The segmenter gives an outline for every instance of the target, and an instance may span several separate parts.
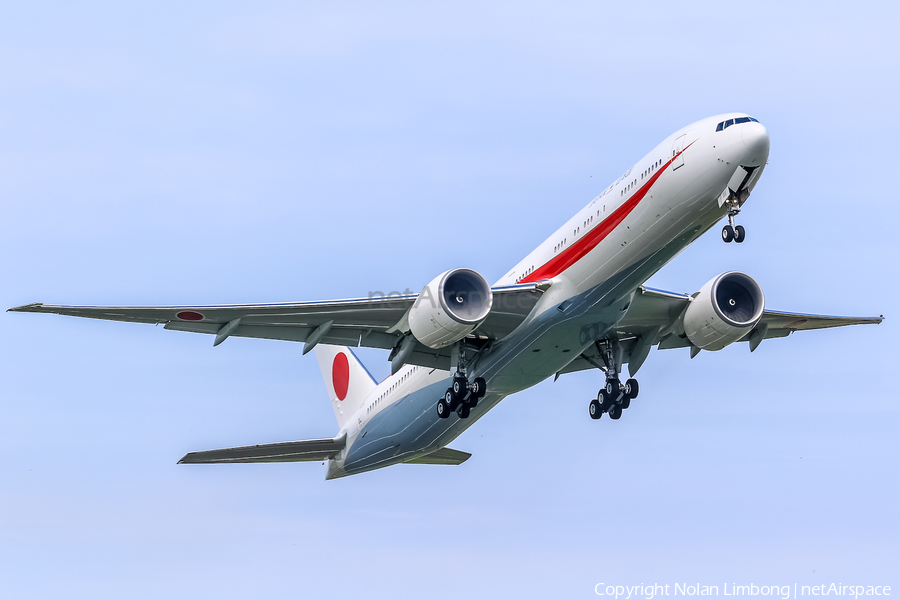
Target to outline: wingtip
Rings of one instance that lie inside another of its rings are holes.
[[[7,312],[35,312],[35,309],[38,309],[43,306],[43,303],[32,303],[30,304],[18,306],[7,309]]]

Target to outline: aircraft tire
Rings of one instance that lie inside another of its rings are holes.
[[[589,413],[592,419],[596,420],[601,418],[603,414],[603,409],[600,403],[596,398],[590,402],[589,409]]]
[[[444,396],[444,401],[448,407],[450,411],[456,410],[459,403],[458,399],[453,392],[452,388],[448,388]]]
[[[452,391],[455,396],[460,399],[464,397],[467,387],[465,379],[461,377],[454,377],[452,385]]]
[[[622,413],[622,406],[618,405],[613,405],[609,411],[609,415],[612,420],[617,420],[621,417]]]
[[[735,230],[729,225],[725,225],[722,230],[722,238],[724,242],[729,243],[734,240],[735,236]]]
[[[451,411],[445,400],[443,398],[438,401],[436,409],[438,414],[439,418],[444,419],[448,418]]]
[[[617,398],[619,391],[619,380],[608,379],[606,383],[605,390],[607,395],[611,400]]]
[[[746,233],[744,227],[740,225],[736,225],[735,230],[734,241],[737,243],[741,243],[744,241]]]
[[[631,398],[630,398],[626,396],[622,401],[621,405],[620,405],[622,410],[628,409],[630,406]]]
[[[480,398],[484,396],[486,392],[486,381],[481,377],[476,377],[473,383],[473,394],[476,398]]]
[[[460,419],[465,419],[469,417],[470,411],[469,406],[465,404],[461,404],[456,410],[457,414]]]
[[[626,381],[625,388],[626,386],[625,396],[630,399],[633,399],[637,397],[639,392],[639,386],[637,380],[631,378]]]
[[[606,388],[602,388],[598,394],[597,402],[604,411],[612,404],[612,400],[607,392]]]

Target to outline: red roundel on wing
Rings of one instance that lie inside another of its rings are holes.
[[[197,312],[191,311],[182,311],[177,313],[176,317],[181,320],[188,321],[199,321],[203,319],[203,315]]]
[[[343,401],[346,397],[349,385],[349,363],[345,353],[338,353],[334,359],[332,368],[333,384],[336,396],[339,400]]]

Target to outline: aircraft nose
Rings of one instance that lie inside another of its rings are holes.
[[[752,166],[760,166],[765,164],[767,160],[769,152],[769,137],[766,129],[762,124],[755,122],[742,125],[741,130],[742,138],[746,149],[744,157],[741,161],[741,165]]]

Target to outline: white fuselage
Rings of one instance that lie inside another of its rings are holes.
[[[498,342],[475,364],[476,374],[486,379],[488,392],[467,419],[439,419],[433,407],[451,378],[447,371],[408,365],[381,383],[345,429],[348,442],[345,449],[329,463],[329,479],[410,460],[445,446],[507,395],[529,387],[560,371],[623,317],[636,290],[659,269],[727,214],[723,195],[739,167],[755,168],[745,187],[749,194],[765,167],[770,145],[765,127],[754,120],[717,130],[717,124],[730,119],[745,120],[744,113],[733,113],[700,120],[669,136],[502,277],[495,286],[544,281],[551,283],[528,318],[513,333]]]

